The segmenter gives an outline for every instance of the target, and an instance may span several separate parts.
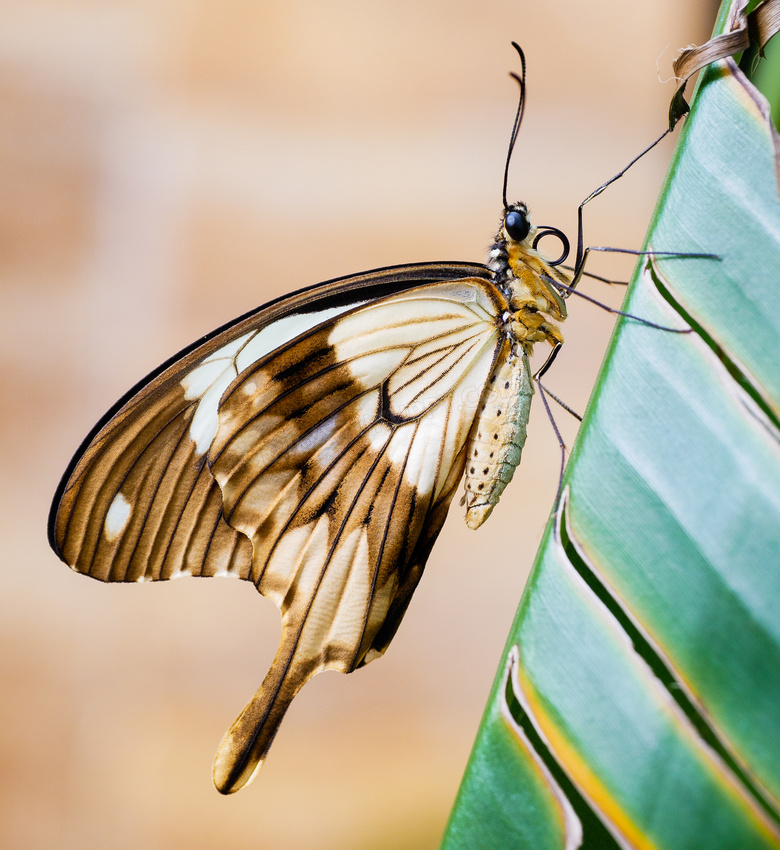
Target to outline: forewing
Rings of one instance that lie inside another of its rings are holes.
[[[226,326],[173,358],[117,403],[83,444],[62,480],[52,506],[49,527],[50,543],[59,556],[76,570],[106,581],[156,580],[184,574],[201,575],[230,574],[249,579],[253,554],[248,540],[223,520],[221,493],[208,468],[205,454],[213,435],[220,396],[237,374],[235,354],[252,339],[256,357],[313,328],[326,318],[351,310],[357,305],[430,281],[487,275],[485,268],[471,264],[419,264],[380,270],[319,285],[276,301]]]

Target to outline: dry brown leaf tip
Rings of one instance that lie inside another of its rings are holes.
[[[707,65],[742,51],[755,44],[762,56],[766,44],[772,36],[780,30],[780,0],[764,0],[749,14],[744,13],[747,3],[748,2],[735,3],[730,14],[730,25],[728,31],[714,37],[701,46],[691,45],[683,49],[673,64],[674,75],[680,82],[671,100],[669,112],[669,126],[671,130],[689,110],[689,106],[684,96],[685,87],[690,77]]]

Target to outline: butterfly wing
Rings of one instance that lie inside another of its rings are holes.
[[[481,396],[501,346],[498,318],[506,307],[481,266],[432,264],[377,272],[307,290],[238,322],[177,360],[122,405],[78,455],[53,511],[52,532],[55,551],[76,569],[104,580],[160,579],[183,573],[207,575],[231,573],[250,580],[282,610],[282,637],[277,656],[259,691],[223,739],[214,766],[215,784],[225,793],[245,785],[261,762],[290,701],[309,678],[324,669],[352,670],[383,652],[399,624],[462,475],[464,447]]]
[[[249,579],[252,559],[249,541],[222,521],[222,501],[218,486],[190,435],[194,414],[204,408],[197,397],[188,397],[183,381],[197,365],[246,334],[276,327],[278,337],[286,333],[293,336],[316,323],[318,314],[328,310],[346,310],[357,304],[430,282],[468,277],[488,277],[484,267],[477,264],[427,264],[393,267],[317,285],[277,300],[231,322],[174,356],[128,392],[101,419],[76,452],[57,489],[49,516],[49,542],[58,556],[75,570],[105,581],[140,581],[165,579],[180,575],[212,575],[228,573]],[[146,507],[124,521],[129,504]]]

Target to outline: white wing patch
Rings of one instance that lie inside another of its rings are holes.
[[[364,302],[353,302],[347,304],[314,312],[289,315],[273,321],[253,334],[251,340],[243,346],[236,358],[236,364],[239,372],[243,372],[257,361],[279,347],[287,343],[321,323],[363,304]]]
[[[131,513],[131,505],[125,498],[121,492],[118,492],[112,501],[106,516],[104,524],[104,533],[110,543],[119,537],[126,525]]]
[[[301,631],[298,650],[304,657],[320,654],[323,646],[341,647],[359,644],[365,623],[365,614],[371,599],[371,577],[373,565],[370,558],[366,528],[353,528],[340,539],[329,560],[328,568],[317,582],[317,586],[310,588],[311,608]],[[340,600],[334,611],[333,600]]]
[[[256,332],[243,335],[211,354],[183,378],[181,382],[188,400],[200,399],[190,425],[190,436],[196,446],[196,451],[201,455],[207,452],[216,436],[219,425],[219,402],[226,389],[238,375],[275,349],[321,323],[361,304],[353,302],[346,305],[310,313],[289,315],[272,322]],[[244,391],[248,395],[257,388],[252,384],[252,389],[245,387]]]
[[[337,350],[339,360],[349,360],[364,352],[401,348],[410,349],[420,345],[431,339],[461,329],[465,322],[473,322],[477,319],[473,305],[466,306],[459,302],[441,298],[405,297],[401,295],[381,304],[370,304],[368,309],[359,311],[337,323],[327,341]],[[409,302],[416,302],[412,307]]]
[[[455,404],[459,414],[470,405],[475,411],[491,365],[497,341],[494,306],[487,302],[479,287],[462,283],[455,286],[439,286],[435,294],[423,291],[403,293],[380,304],[371,304],[337,322],[327,340],[335,349],[337,360],[348,363],[352,377],[364,387],[371,387],[389,378],[387,386],[390,414],[407,418],[421,416],[444,397],[456,395]]]

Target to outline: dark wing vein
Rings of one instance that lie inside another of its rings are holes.
[[[428,392],[441,380],[441,375],[434,377],[430,382],[422,387],[411,399],[412,404]],[[476,343],[467,350],[462,352],[457,358],[450,368],[452,368],[469,355],[477,343]],[[433,372],[433,369],[436,364],[431,364],[420,373],[420,377]],[[413,381],[409,380],[405,386],[407,386]],[[444,355],[439,362],[447,357]],[[452,347],[454,352],[456,347]]]
[[[332,538],[328,555],[308,599],[304,609],[300,614],[299,627],[295,642],[296,647],[306,620],[310,613],[326,572],[337,549],[350,519],[355,511],[361,496],[386,452],[391,440],[388,440],[372,460],[368,469],[351,497],[348,507],[344,510],[337,527],[332,532]],[[368,567],[372,575],[371,587],[374,588],[376,575],[381,565],[381,557],[374,560],[373,565],[369,563]],[[383,537],[386,538],[387,529],[392,518],[392,513],[387,513]],[[370,610],[370,599],[373,594],[369,594],[369,604],[365,606],[364,624],[368,619]],[[355,642],[355,653],[357,653],[362,643],[362,633],[361,639]],[[415,424],[410,447],[419,427]],[[353,559],[350,564],[350,570],[355,569],[356,563]],[[353,657],[352,668],[358,659]],[[399,475],[396,493],[401,480]],[[356,465],[359,461],[361,456],[357,456]],[[349,575],[344,582],[346,586]],[[383,475],[382,482],[387,477]]]
[[[114,499],[138,468],[145,454],[158,439],[163,437],[166,431],[180,417],[172,416],[163,425],[159,427],[119,478],[118,483],[110,478],[106,478],[99,491],[98,500],[103,501],[105,507],[98,514],[96,539],[88,571],[91,575],[94,561],[100,550],[105,537],[106,520]],[[162,481],[162,475],[158,475],[157,484],[152,486],[151,496],[141,503],[145,507],[142,511],[131,514],[130,527],[135,530],[130,547],[122,546],[113,557],[108,580],[126,580],[124,571],[119,570],[120,560],[124,560],[128,568],[140,541],[146,520],[152,508],[155,495]],[[147,483],[152,476],[153,470],[161,457],[157,454],[152,464],[142,465],[139,482],[135,489],[136,493],[144,492]],[[171,455],[175,452],[175,448],[181,444],[182,430],[178,437]],[[128,452],[126,447],[121,454]]]

